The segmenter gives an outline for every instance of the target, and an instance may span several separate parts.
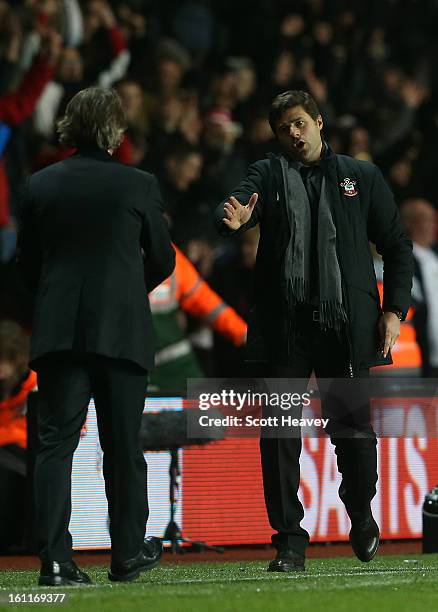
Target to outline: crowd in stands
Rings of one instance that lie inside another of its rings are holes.
[[[438,74],[436,70],[438,0],[257,0],[39,0],[0,0],[0,319],[17,323],[31,331],[31,299],[18,279],[14,264],[14,245],[20,188],[29,174],[74,152],[58,143],[55,123],[76,91],[93,84],[117,89],[125,108],[129,125],[123,143],[114,154],[120,161],[157,174],[174,242],[209,283],[243,319],[247,318],[258,234],[245,235],[239,242],[218,238],[212,223],[212,210],[244,176],[248,165],[276,148],[266,115],[273,96],[288,89],[306,89],[316,98],[325,122],[324,137],[336,152],[374,162],[382,169],[419,247],[416,252],[418,282],[416,296],[422,315],[422,335],[426,338],[430,372],[438,372],[438,291],[438,258],[435,250],[438,197]],[[185,326],[206,374],[233,374],[240,349],[228,346],[218,337],[215,352],[213,332],[185,317]]]

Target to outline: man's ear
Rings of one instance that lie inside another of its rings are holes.
[[[323,126],[323,120],[321,115],[318,115],[316,119],[316,121],[320,131],[322,130]]]

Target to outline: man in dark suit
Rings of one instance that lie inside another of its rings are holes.
[[[34,476],[38,549],[42,565],[39,585],[86,584],[91,579],[72,562],[72,540],[68,529],[71,511],[71,466],[90,399],[94,397],[104,461],[103,467],[110,520],[112,558],[109,576],[110,580],[131,580],[159,562],[163,546],[158,538],[144,538],[147,517],[146,466],[138,438],[147,384],[147,373],[153,366],[153,333],[148,294],[173,271],[175,258],[155,176],[115,162],[111,156],[122,140],[126,119],[117,93],[99,88],[89,88],[78,93],[70,102],[58,127],[61,141],[78,149],[74,155],[31,176],[27,181],[22,204],[18,243],[18,262],[28,283],[36,291],[30,363],[37,372],[40,398],[39,417],[39,446]]]
[[[237,235],[259,224],[260,234],[256,263],[254,306],[248,322],[247,356],[250,361],[267,361],[271,377],[308,379],[313,370],[319,382],[332,378],[336,387],[345,378],[368,378],[369,367],[391,363],[390,351],[399,335],[400,321],[405,318],[409,306],[413,264],[411,242],[403,230],[392,195],[377,167],[370,163],[334,153],[321,137],[323,121],[316,103],[306,91],[288,91],[275,97],[270,110],[270,125],[283,152],[251,165],[246,177],[225,202],[218,205],[215,216],[219,233]],[[372,515],[371,502],[376,492],[377,472],[376,437],[370,422],[369,402],[364,402],[356,412],[350,404],[345,414],[327,412],[329,423],[326,430],[334,445],[342,481],[339,493],[351,520],[350,542],[357,557],[366,562],[373,558],[379,545],[379,529]],[[303,571],[309,535],[300,525],[304,512],[298,496],[301,439],[296,437],[262,437],[260,442],[265,496],[270,523],[276,533],[271,537],[278,554],[269,566],[269,571]],[[384,300],[381,308],[369,245],[371,240],[384,259]],[[322,411],[330,409],[323,400]]]

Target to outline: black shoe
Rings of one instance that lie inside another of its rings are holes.
[[[379,528],[372,515],[370,514],[365,519],[352,521],[352,525],[349,536],[350,542],[354,552],[358,559],[364,562],[369,562],[375,555],[379,546]]]
[[[131,581],[137,578],[142,571],[149,570],[153,568],[159,564],[163,550],[162,539],[155,537],[147,537],[144,541],[141,552],[136,557],[119,563],[113,562],[108,573],[108,578],[113,581]]]
[[[81,571],[73,561],[61,562],[51,561],[53,562],[43,562],[42,565],[38,584],[42,586],[79,586],[91,584],[91,579],[85,572]]]
[[[268,572],[298,572],[305,571],[305,557],[289,549],[278,551],[276,558],[272,561],[270,563],[267,569]]]

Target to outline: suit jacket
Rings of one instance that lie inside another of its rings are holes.
[[[48,353],[69,350],[98,354],[134,362],[146,369],[152,369],[154,356],[152,318],[147,294],[172,273],[175,263],[175,254],[170,240],[157,181],[153,175],[119,163],[107,153],[97,149],[78,151],[75,155],[35,173],[27,181],[20,210],[17,259],[27,283],[36,294],[34,310],[30,360],[31,364]]]
[[[377,322],[382,312],[369,242],[374,242],[384,261],[384,309],[394,308],[406,315],[409,306],[413,269],[412,244],[402,227],[393,197],[378,168],[371,163],[332,153],[326,169],[326,179],[329,191],[331,211],[336,229],[336,249],[342,277],[343,299],[348,316],[347,335],[351,365],[354,371],[393,362],[389,354],[385,359],[380,352]],[[283,289],[282,274],[284,259],[291,232],[287,215],[286,198],[280,162],[277,155],[271,154],[268,159],[261,160],[251,165],[246,177],[232,193],[239,202],[246,204],[253,192],[257,192],[259,197],[251,217],[248,222],[235,232],[230,232],[224,222],[224,201],[215,210],[215,224],[221,235],[237,235],[256,225],[260,224],[260,239],[257,253],[254,300],[248,323],[247,359],[253,361],[269,361],[289,364],[293,346],[293,335],[287,324],[294,319],[294,312],[289,314]]]

